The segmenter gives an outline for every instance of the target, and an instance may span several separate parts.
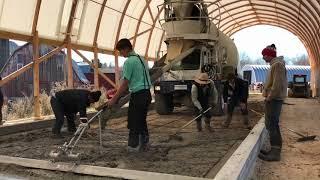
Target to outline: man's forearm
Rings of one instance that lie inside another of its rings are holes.
[[[124,79],[121,83],[119,88],[115,95],[114,94],[114,98],[118,101],[121,96],[127,91],[129,82],[128,80]]]

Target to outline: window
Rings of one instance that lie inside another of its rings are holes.
[[[196,49],[196,50],[191,53],[191,54],[186,57],[181,61],[173,65],[172,69],[173,71],[180,70],[195,70],[199,69],[200,65],[200,49]]]
[[[17,54],[17,63],[20,64],[24,64],[26,57],[24,54]]]
[[[17,63],[17,70],[21,69],[23,66],[23,64],[21,63]]]

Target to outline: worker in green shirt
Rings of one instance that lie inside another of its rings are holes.
[[[148,67],[147,63],[139,55],[134,52],[131,42],[127,39],[122,39],[117,43],[116,48],[122,56],[127,58],[124,64],[123,69],[123,74],[119,89],[113,97],[107,104],[110,107],[117,103],[121,96],[129,89],[131,94],[129,103],[128,118],[128,126],[129,131],[128,146],[128,152],[137,152],[144,151],[148,149],[149,140],[149,136],[147,124],[146,119],[148,108],[151,102],[151,95],[150,91],[151,83]]]

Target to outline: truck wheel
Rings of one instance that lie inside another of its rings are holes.
[[[166,115],[172,113],[173,109],[174,109],[172,99],[173,98],[169,95],[159,94],[155,94],[155,104],[156,112],[161,115]]]

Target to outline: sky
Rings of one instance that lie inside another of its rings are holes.
[[[288,31],[284,29],[272,26],[264,25],[251,26],[253,27],[246,28],[234,34],[231,38],[233,38],[236,45],[239,53],[245,53],[252,59],[261,58],[261,52],[264,47],[273,43],[277,46],[277,54],[280,55],[291,58],[304,54],[307,54],[306,50],[304,46],[297,36]],[[110,63],[114,65],[114,57],[110,55],[103,54],[99,54],[99,58],[102,63]],[[93,53],[86,51],[81,51],[89,60],[93,59]],[[73,53],[72,56],[75,61],[83,61],[76,53]],[[122,66],[126,58],[120,57],[119,60],[119,65]],[[22,45],[26,42],[18,41],[13,41],[20,45]],[[152,66],[153,62],[149,62],[149,66]]]
[[[261,58],[261,53],[262,49],[271,44],[275,44],[277,48],[277,55],[281,55],[287,57],[295,57],[303,54],[307,54],[306,50],[304,46],[297,36],[288,31],[284,29],[272,26],[264,25],[251,26],[253,27],[246,28],[234,34],[231,38],[234,38],[234,41],[238,49],[239,53],[245,52],[250,58],[254,59]]]

